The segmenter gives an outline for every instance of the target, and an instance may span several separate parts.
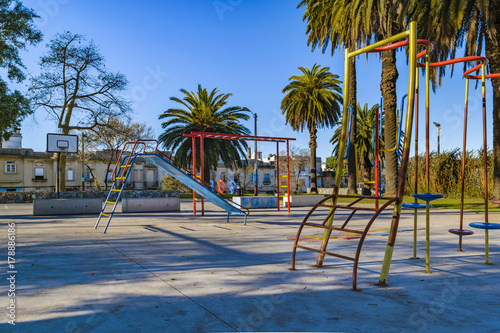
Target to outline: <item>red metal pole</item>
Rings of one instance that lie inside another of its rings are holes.
[[[200,170],[202,183],[204,183],[204,155],[203,140],[203,136],[201,136],[200,139]],[[201,202],[202,216],[204,216],[204,199],[205,198],[201,197]]]
[[[196,169],[195,150],[195,138],[193,135],[192,140],[192,150],[193,166],[192,171],[194,179],[196,179]],[[196,212],[196,193],[193,189],[193,213],[195,216]]]
[[[286,147],[287,153],[287,157],[286,161],[287,165],[287,191],[288,209],[288,213],[290,213],[290,208],[291,204],[290,199],[290,187],[289,168],[289,140],[286,141],[287,149]]]
[[[277,161],[276,163],[277,167],[276,178],[277,196],[277,210],[280,211],[280,180],[279,161],[279,142],[276,142],[277,146],[277,152],[276,157]]]
[[[486,108],[485,84],[485,65],[483,62],[482,67],[482,102],[483,124],[483,151],[484,157],[483,155],[484,165],[484,190],[485,212],[485,223],[489,223],[488,218],[488,204],[489,206],[488,197],[488,174],[487,169],[488,171],[487,156],[488,153],[487,148],[487,131]]]

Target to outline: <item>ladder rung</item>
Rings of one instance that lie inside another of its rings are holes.
[[[346,232],[358,234],[362,235],[365,232],[358,230],[341,228],[329,226],[317,224],[306,223],[302,223],[302,225],[307,226],[325,229],[328,229],[333,230]]]
[[[111,191],[119,192],[122,190],[118,189],[111,189]]]
[[[114,179],[126,179],[126,177],[117,177]]]
[[[334,205],[323,204],[319,204],[318,207],[336,208],[343,209],[355,210],[368,211],[372,211],[376,212],[377,210],[376,208],[360,207],[352,206]]]
[[[122,168],[130,167],[133,165],[121,165],[123,166],[119,166]]]
[[[109,201],[105,201],[107,202],[105,203],[116,204],[116,202]]]
[[[101,215],[103,215],[107,217],[109,217],[111,216],[105,213],[101,212]]]
[[[324,251],[319,250],[308,247],[303,246],[299,245],[296,245],[296,247],[307,250],[319,253],[325,254],[339,258],[347,260],[355,261],[355,258],[350,257],[330,252]]]
[[[284,187],[282,188],[289,187],[287,185],[283,185],[278,187]]]

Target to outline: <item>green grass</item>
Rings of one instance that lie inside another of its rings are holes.
[[[434,208],[460,210],[460,199],[444,198],[430,202]],[[464,199],[464,210],[471,211],[484,211],[484,199],[472,198],[474,199]],[[490,203],[488,211],[493,212],[500,212],[500,205],[495,205]],[[192,193],[180,193],[178,197],[185,199],[192,199]],[[354,198],[339,198],[339,203],[349,203],[354,201]],[[414,202],[414,198],[410,196],[405,196],[402,202]],[[364,200],[363,203],[373,203],[373,200]],[[230,197],[231,198],[236,195],[229,194],[225,193],[226,197]],[[272,196],[270,195],[262,194],[264,195],[259,194],[259,196]],[[253,194],[245,194],[245,196],[253,196]]]
[[[436,208],[447,209],[453,209],[460,210],[460,199],[443,198],[431,202],[432,206]],[[474,199],[464,199],[464,210],[473,211],[484,211],[484,199],[472,198]],[[500,208],[499,205],[489,203],[488,207],[488,211],[493,212],[500,212]],[[405,197],[404,202],[413,202],[413,197]]]

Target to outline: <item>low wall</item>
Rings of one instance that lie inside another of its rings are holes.
[[[318,187],[317,190],[318,190],[318,194],[324,194],[329,195],[333,194],[333,188],[324,188]],[[340,190],[342,190],[341,188]]]
[[[132,212],[159,212],[176,211],[180,211],[180,198],[176,197],[168,197],[164,198],[122,198],[122,211],[127,213]]]
[[[237,197],[237,196],[232,198],[232,201],[246,208],[277,208],[278,202],[278,198],[274,196],[251,196]]]
[[[35,199],[33,202],[33,215],[37,216],[52,215],[69,215],[92,214],[98,214],[101,212],[103,199],[99,198],[84,198],[80,199]]]
[[[37,199],[57,199],[57,192],[39,191],[19,191],[17,192],[0,192],[0,204],[7,203],[31,203]],[[139,191],[135,190],[125,190],[122,194],[121,198],[136,198],[143,197],[141,198],[158,197],[179,197],[179,191],[144,190]],[[63,199],[92,198],[106,198],[108,194],[108,191],[87,191],[85,192],[78,191],[74,192],[60,192],[59,198]]]
[[[321,200],[325,198],[325,196],[323,195],[296,195],[290,197],[291,204],[290,207],[296,207],[313,206]],[[288,197],[284,197],[283,200],[283,205],[285,208],[288,204]]]

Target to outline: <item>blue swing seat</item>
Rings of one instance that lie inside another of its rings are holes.
[[[469,223],[470,228],[471,227],[481,229],[500,229],[500,224],[498,223],[493,223],[479,222]]]
[[[444,195],[440,194],[424,193],[420,193],[422,194],[413,194],[412,196],[420,200],[427,201],[425,202],[432,201],[438,199],[443,198]]]

